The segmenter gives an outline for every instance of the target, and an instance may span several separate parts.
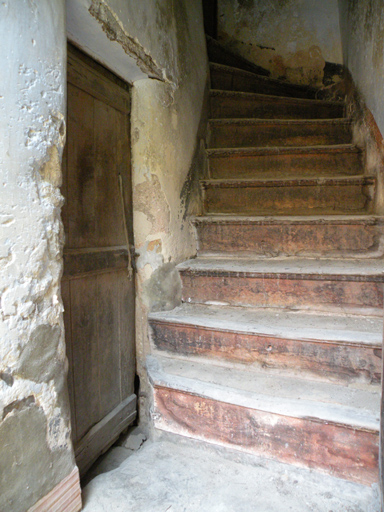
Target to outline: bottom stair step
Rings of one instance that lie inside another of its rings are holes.
[[[249,372],[172,358],[150,356],[147,362],[148,373],[154,389],[154,426],[159,429],[233,448],[299,466],[313,468],[340,477],[368,485],[378,481],[378,459],[380,394],[378,389],[374,391],[361,390],[333,384],[306,381],[296,378],[282,377],[272,372]]]

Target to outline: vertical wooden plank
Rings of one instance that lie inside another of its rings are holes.
[[[135,305],[134,284],[133,280],[129,280],[126,272],[121,272],[118,281],[119,311],[119,329],[120,355],[120,382],[122,397],[122,401],[134,392],[135,366]]]
[[[134,391],[135,365],[135,308],[134,277],[129,281],[127,272],[119,282],[120,285],[119,290],[120,304],[119,317],[121,356],[120,364],[121,370],[121,387],[122,399],[131,395]],[[116,148],[117,170],[122,179],[125,216],[130,246],[133,247],[134,243],[133,237],[132,206],[131,158],[130,129],[130,123],[129,116],[120,112],[116,112],[116,131],[117,137]]]
[[[93,97],[68,83],[68,131],[70,135],[68,139],[68,193],[67,197],[68,203],[68,248],[94,247],[96,239],[95,235],[96,223],[95,184],[94,155],[94,120]]]
[[[64,323],[65,335],[66,353],[68,360],[68,369],[67,382],[69,397],[71,416],[72,440],[76,439],[76,411],[74,397],[73,352],[73,344],[71,328],[71,312],[70,289],[70,282],[67,280],[63,280],[61,284],[61,291],[64,308]]]
[[[125,208],[125,215],[130,242],[133,247],[133,224],[132,220],[133,216],[132,195],[131,162],[130,120],[129,116],[120,112],[116,112],[116,149],[117,173],[121,175],[123,187],[123,196]]]
[[[71,321],[73,345],[74,398],[77,413],[76,418],[76,442],[80,440],[89,429],[100,420],[99,374],[98,321],[97,317],[98,311],[98,295],[97,276],[90,276],[79,279],[71,280]]]
[[[117,171],[116,154],[116,132],[117,128],[116,121],[116,110],[99,100],[95,100],[94,105],[94,129],[95,151],[95,167],[96,185],[95,206],[98,213],[96,224],[96,228],[97,244],[104,247],[116,245],[124,245],[125,241],[123,220]]]
[[[66,144],[63,151],[62,162],[62,181],[61,192],[65,200],[61,211],[61,215],[63,223],[65,235],[68,233],[68,203],[67,205],[68,199],[68,179],[67,158],[67,154],[68,144]]]
[[[100,404],[100,413],[102,418],[108,414],[112,409],[118,405],[121,400],[120,385],[120,357],[119,334],[119,298],[117,293],[121,277],[121,273],[110,272],[98,275],[97,298],[98,305],[97,312],[99,347],[100,352],[98,384],[99,388]]]

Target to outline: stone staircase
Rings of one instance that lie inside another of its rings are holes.
[[[314,469],[367,485],[378,481],[378,455],[382,340],[384,219],[374,214],[375,178],[364,173],[361,153],[352,143],[351,120],[344,118],[344,103],[315,99],[320,95],[313,89],[284,83],[214,62],[211,66],[211,114],[208,156],[209,176],[202,181],[204,214],[193,219],[198,239],[198,257],[178,265],[183,287],[183,304],[172,311],[151,313],[153,353],[147,362],[154,393],[153,420],[156,428],[295,465]]]

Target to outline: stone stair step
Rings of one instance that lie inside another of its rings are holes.
[[[210,118],[250,118],[252,117],[264,119],[323,119],[340,118],[344,117],[344,103],[330,101],[283,97],[244,92],[215,90],[211,90],[210,97]]]
[[[345,313],[360,315],[382,316],[383,302],[383,285],[384,277],[382,260],[368,259],[311,259],[301,258],[249,259],[209,258],[199,257],[177,265],[183,283],[182,298],[184,302],[252,307],[270,307]]]
[[[211,88],[213,89],[249,92],[282,96],[315,99],[318,92],[316,88],[294,84],[284,81],[273,79],[234,67],[222,64],[210,63],[210,70]]]
[[[221,215],[195,217],[191,220],[197,229],[198,251],[200,255],[232,255],[237,257],[254,255],[268,257],[289,256],[345,258],[382,258],[384,254],[384,217],[363,215],[358,216],[348,215],[272,217],[256,217]]]
[[[149,315],[153,344],[157,349],[184,356],[203,356],[218,361],[225,361],[231,363],[241,363],[251,366],[277,369],[294,375],[315,377],[322,380],[349,383],[355,381],[371,383],[379,383],[381,378],[381,366],[383,322],[381,318],[372,317],[356,318],[340,315],[311,314],[299,312],[262,308],[258,310],[235,307],[192,304],[184,304],[171,311],[157,312]]]
[[[375,184],[375,178],[360,176],[345,177],[319,178],[254,180],[250,179],[205,180],[201,182],[204,194],[204,208],[206,213],[231,213],[265,215],[345,214],[369,212],[373,197],[373,188]]]
[[[325,177],[339,175],[359,175],[362,169],[361,151],[351,144],[339,145],[296,147],[232,148],[208,149],[209,171],[211,179],[217,179],[276,178],[286,178],[294,176],[311,177]]]
[[[379,388],[374,391],[361,390],[339,385],[281,376],[278,372],[247,371],[221,367],[206,363],[158,356],[147,358],[147,368],[154,390],[154,426],[159,429],[233,448],[295,465],[313,468],[344,478],[367,484],[378,481],[378,458],[380,395]]]
[[[247,119],[214,119],[209,122],[211,132],[209,142],[211,148],[270,147],[333,145],[348,144],[352,141],[351,121],[347,119],[305,120],[281,120]]]

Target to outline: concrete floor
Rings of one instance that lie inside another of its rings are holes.
[[[156,439],[147,441],[137,450],[131,450],[120,446],[112,448],[92,469],[88,477],[88,482],[83,491],[84,512],[256,512],[380,512],[378,486],[365,487],[311,471],[261,459],[241,453],[167,434],[159,434]]]

